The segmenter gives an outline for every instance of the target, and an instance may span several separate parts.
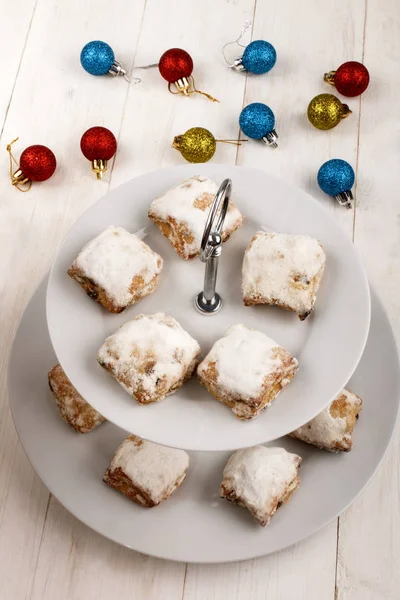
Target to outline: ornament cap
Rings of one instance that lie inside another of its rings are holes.
[[[186,96],[189,96],[189,90],[191,86],[191,83],[187,77],[183,77],[174,82],[174,84],[177,89],[178,93],[182,93]]]
[[[177,135],[179,136],[175,136],[172,144],[172,148],[173,148],[179,151],[181,146],[182,140],[183,135]]]
[[[242,57],[240,57],[235,60],[233,64],[229,65],[229,67],[238,72],[246,71],[246,69],[243,64],[242,59]]]
[[[346,191],[342,192],[334,196],[336,200],[341,206],[345,206],[349,209],[351,209],[353,205],[352,202],[354,198],[351,190]]]
[[[347,118],[352,112],[348,105],[346,104],[342,104],[342,119]]]
[[[21,169],[19,169],[13,173],[11,179],[12,185],[14,186],[23,185],[31,182],[28,177],[26,177],[23,173]]]
[[[110,74],[113,76],[121,76],[129,83],[130,83],[130,79],[128,78],[127,73],[126,71],[118,61],[114,60],[108,72]],[[133,78],[135,84],[141,82],[141,79],[136,77],[137,78]]]
[[[114,60],[108,72],[112,75],[115,76],[124,76],[126,75],[126,71],[124,70],[119,62]]]
[[[324,74],[324,81],[329,84],[333,86],[335,86],[334,78],[336,73],[336,72],[334,69],[333,71],[329,71],[329,72]]]
[[[92,171],[96,173],[96,176],[98,180],[102,179],[103,175],[107,170],[107,160],[101,159],[96,159],[92,161]]]
[[[279,137],[275,129],[273,129],[269,132],[262,138],[264,142],[268,145],[273,148],[277,148],[278,146],[277,140]]]

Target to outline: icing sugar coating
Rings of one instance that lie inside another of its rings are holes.
[[[154,505],[158,504],[169,496],[184,478],[189,465],[189,456],[185,451],[162,446],[141,439],[133,435],[123,441],[117,450],[110,464],[110,472],[114,471],[119,467],[130,480],[134,486],[141,489],[151,500]]]
[[[313,419],[293,432],[292,436],[305,442],[331,451],[350,450],[352,445],[352,433],[357,417],[362,405],[362,400],[355,394],[345,389],[344,388],[335,400]]]
[[[201,241],[209,209],[218,190],[218,185],[210,179],[200,176],[195,176],[184,181],[177,186],[169,190],[162,196],[152,201],[149,213],[149,217],[169,224],[175,231],[175,235],[183,235],[182,241],[184,258],[191,258],[200,252]],[[231,201],[225,220],[222,234],[224,241],[236,229],[242,224],[242,216],[237,207]],[[179,226],[183,230],[178,232]]]
[[[253,398],[259,396],[262,392],[266,377],[278,371],[283,363],[276,350],[282,347],[263,333],[240,324],[230,327],[222,338],[217,340],[208,354],[198,368],[200,374],[206,370],[209,363],[215,362],[218,373],[218,384],[227,392],[239,395],[243,398]]]
[[[73,263],[72,268],[76,268],[83,272],[86,277],[92,280],[99,286],[104,289],[115,305],[122,307],[128,306],[132,303],[134,296],[132,285],[135,277],[140,277],[142,286],[148,285],[156,275],[161,272],[163,262],[161,257],[135,235],[130,233],[121,227],[110,226],[92,240],[85,245]]]
[[[245,304],[254,304],[259,303],[276,304],[294,311],[303,319],[310,313],[314,306],[319,285],[325,265],[326,258],[323,248],[318,240],[309,236],[260,232],[256,234],[245,252],[242,273],[242,291]]]
[[[187,333],[174,318],[163,313],[157,313],[148,315],[140,314],[126,323],[114,334],[107,338],[98,353],[98,361],[109,370],[129,394],[142,403],[152,402],[161,399],[181,385],[186,377],[190,376],[195,366],[195,360],[200,351],[199,343]]]
[[[238,450],[230,457],[224,469],[221,487],[221,496],[226,497],[230,495],[232,500],[247,508],[261,525],[266,525],[277,508],[279,502],[283,500],[288,492],[293,491],[293,485],[297,485],[298,468],[302,459],[298,455],[287,452],[284,448],[276,447],[267,447],[258,445],[250,448]]]

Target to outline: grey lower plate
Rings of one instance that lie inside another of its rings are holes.
[[[48,388],[47,373],[56,361],[47,330],[45,312],[45,282],[43,282],[28,305],[18,330],[11,355],[9,375],[10,403],[19,438],[31,463],[46,486],[69,511],[88,526],[114,541],[146,554],[168,559],[191,562],[224,562],[248,559],[277,551],[297,542],[318,530],[344,510],[368,483],[378,467],[390,442],[395,425],[399,406],[399,366],[397,350],[389,321],[376,294],[372,292],[372,311],[370,335],[363,358],[348,386],[363,398],[364,406],[354,434],[354,450],[348,454],[334,455],[286,438],[274,442],[300,454],[304,460],[300,471],[301,485],[290,501],[280,509],[266,529],[257,528],[245,510],[220,500],[218,492],[223,467],[228,455],[224,452],[191,452],[191,465],[187,479],[178,491],[165,503],[154,509],[140,508],[102,483],[102,476],[114,451],[126,434],[108,422],[87,435],[78,435],[61,420]]]

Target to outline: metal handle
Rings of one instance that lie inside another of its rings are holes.
[[[202,238],[200,256],[201,261],[206,263],[203,291],[198,294],[195,300],[195,307],[203,314],[214,314],[219,311],[222,305],[222,300],[220,296],[216,291],[216,282],[218,270],[218,261],[222,251],[222,232],[223,226],[228,209],[232,187],[232,183],[230,179],[225,179],[221,185],[210,208]]]

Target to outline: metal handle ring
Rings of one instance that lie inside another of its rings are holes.
[[[200,258],[202,262],[206,262],[213,252],[216,246],[210,243],[210,238],[213,233],[221,234],[225,218],[228,210],[232,187],[232,183],[230,179],[225,179],[220,186],[214,199],[210,210],[207,219],[201,243]],[[218,215],[218,219],[214,230],[212,229],[217,215]],[[223,202],[222,207],[219,213],[218,213],[222,200]]]

